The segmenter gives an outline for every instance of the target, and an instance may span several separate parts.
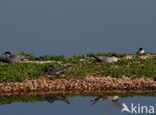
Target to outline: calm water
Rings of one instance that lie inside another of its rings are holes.
[[[8,50],[14,53],[21,51],[25,51],[33,54],[37,56],[39,55],[52,54],[58,55],[62,54],[68,56],[90,53],[103,52],[135,53],[138,48],[141,47],[145,48],[146,51],[150,51],[156,53],[156,38],[156,0],[93,0],[27,0],[23,1],[19,0],[0,0],[0,54]]]
[[[56,101],[52,103],[50,103],[46,101],[36,102],[32,103],[28,102],[28,103],[15,102],[11,104],[8,104],[0,105],[0,114],[3,115],[130,115],[130,113],[125,112],[121,113],[122,107],[120,107],[114,106],[111,100],[107,100],[95,103],[93,106],[91,102],[89,101],[96,98],[97,97],[84,97],[76,96],[78,97],[74,97],[68,98],[68,102],[69,100],[70,104],[68,104],[62,101]],[[155,107],[155,113],[156,111],[156,97],[152,97],[134,96],[136,97],[123,98],[119,98],[119,103],[125,103],[129,109],[131,105],[132,102],[135,105],[133,106],[138,106],[139,103],[141,108],[141,106],[146,106],[148,106],[146,107],[153,106]],[[144,114],[141,115],[145,115],[145,112]]]

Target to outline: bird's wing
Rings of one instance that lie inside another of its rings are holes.
[[[102,61],[106,60],[108,58],[105,56],[97,56],[95,57]]]
[[[109,63],[113,62],[113,61],[111,57],[101,56],[96,56],[96,59],[103,62]]]
[[[95,56],[95,58],[97,61],[108,62],[109,64],[110,58],[111,57],[101,56]]]
[[[98,102],[101,98],[101,96],[98,97],[90,101],[91,103],[92,101],[92,105],[93,105]]]
[[[91,102],[101,99],[101,96],[98,97],[90,101]]]
[[[12,59],[17,57],[17,55],[10,55],[10,60],[12,57]]]
[[[55,68],[54,70],[56,74],[58,74],[63,72],[68,68]]]
[[[28,57],[24,55],[18,55],[20,59],[24,59]]]
[[[94,102],[92,103],[93,105],[99,101],[103,101],[108,99],[108,96],[102,96],[104,97],[100,96],[96,98],[90,101],[90,102]]]

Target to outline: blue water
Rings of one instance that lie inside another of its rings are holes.
[[[104,52],[134,53],[139,47],[143,47],[147,51],[156,53],[156,38],[156,0],[93,0],[23,0],[25,1],[17,0],[0,0],[0,54],[6,51],[10,51],[14,53],[22,51],[25,51],[29,53],[32,53],[36,56],[48,54],[61,55],[69,56],[89,53]]]
[[[93,105],[91,105],[93,104],[89,101],[96,98],[97,97],[81,97],[77,96],[79,97],[74,97],[68,98],[69,103],[70,102],[69,106],[68,104],[61,101],[57,101],[53,103],[50,103],[46,101],[41,102],[29,103],[30,102],[26,103],[17,102],[10,104],[0,105],[0,115],[131,115],[132,113],[125,112],[121,113],[122,107],[117,107],[113,105],[111,100],[107,100],[99,102]],[[140,105],[141,106],[145,106],[149,107],[150,106],[154,106],[155,108],[155,114],[156,112],[156,97],[141,97],[137,96],[135,97],[123,98],[119,98],[119,103],[125,103],[129,109],[132,102],[136,107],[139,103]],[[144,113],[140,115],[147,115]]]

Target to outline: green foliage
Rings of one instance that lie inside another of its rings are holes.
[[[20,55],[27,55],[25,56],[29,55],[31,55],[26,52],[19,52],[15,54]]]
[[[114,52],[111,52],[107,53],[101,53],[91,54],[91,53],[86,56],[93,56],[91,55],[100,56],[109,56],[116,55],[116,57],[121,58],[127,55],[125,54],[119,54]]]
[[[71,57],[57,56],[52,55],[46,56],[41,56],[36,58],[33,56],[31,56],[27,59],[32,60],[56,60],[53,62],[45,64],[25,63],[12,64],[10,63],[6,65],[0,65],[0,82],[3,81],[22,81],[26,79],[36,79],[44,75],[44,71],[43,71],[45,67],[51,65],[57,68],[63,67],[63,64],[69,64],[72,66],[69,68],[64,72],[65,76],[72,76],[77,77],[89,75],[96,76],[105,76],[120,77],[124,75],[128,77],[151,77],[155,78],[156,76],[156,57],[154,56],[150,58],[145,59],[141,59],[138,55],[133,55],[134,59],[122,59],[122,58],[116,62],[108,64],[107,64],[103,62],[98,62],[91,56],[94,54],[87,54],[89,55],[75,56]],[[94,55],[101,55],[110,56],[115,53],[109,53],[105,54],[103,53],[99,53]],[[115,54],[119,57],[121,57],[125,56],[125,54]],[[0,61],[5,60],[5,58],[1,56]],[[48,77],[51,79],[56,79],[53,77]],[[27,55],[28,54],[22,53],[23,55]],[[58,63],[58,61],[60,62],[62,63]]]
[[[74,76],[84,76],[88,75],[101,76],[105,76],[120,77],[124,75],[130,77],[134,76],[139,77],[155,77],[156,75],[156,59],[154,58],[149,58],[145,60],[143,60],[139,58],[135,58],[131,60],[128,60],[122,59],[114,63],[109,64],[98,62],[94,62],[86,64],[81,63],[75,64],[72,66],[73,67],[69,69],[64,73],[70,76],[72,74]]]
[[[44,55],[46,56],[41,56],[36,58],[33,56],[27,59],[32,60],[43,60],[41,61],[50,60],[61,61],[65,60],[65,57],[62,55],[58,56],[52,55]]]
[[[4,56],[0,56],[0,62],[8,62],[8,61]]]
[[[22,63],[24,64],[19,63],[17,64],[11,64],[0,66],[0,81],[22,81],[26,79],[36,79],[43,75],[43,65],[39,64],[29,63]]]

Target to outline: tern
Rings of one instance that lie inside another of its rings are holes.
[[[112,63],[117,61],[119,59],[115,56],[117,55],[112,55],[112,57],[102,56],[92,56],[98,61],[108,63]]]
[[[13,63],[17,63],[22,61],[28,57],[29,56],[23,55],[11,54],[10,52],[7,52],[3,53],[6,57],[9,62]]]
[[[145,52],[143,48],[139,48],[137,52],[137,54],[144,54]]]
[[[54,75],[62,73],[67,70],[68,67],[60,68],[54,68],[53,66],[49,66],[45,68],[44,71],[46,73],[50,75],[52,74],[56,74]]]

